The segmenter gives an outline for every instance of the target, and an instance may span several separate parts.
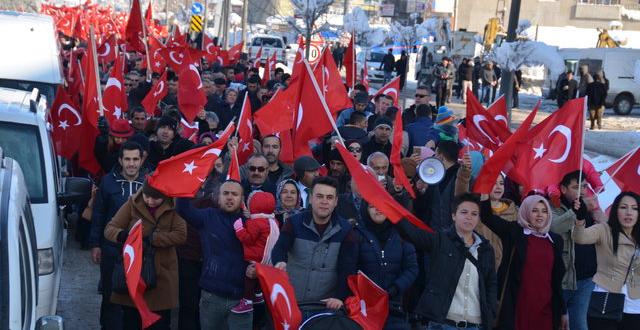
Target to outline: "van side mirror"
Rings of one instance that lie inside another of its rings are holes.
[[[57,198],[59,204],[63,205],[78,204],[83,204],[89,201],[91,197],[92,184],[91,180],[87,178],[77,177],[66,177],[64,184],[64,192],[58,194]]]
[[[44,316],[39,319],[38,320],[35,327],[36,330],[62,330],[64,329],[63,318],[59,316],[54,315],[50,315],[48,316]]]

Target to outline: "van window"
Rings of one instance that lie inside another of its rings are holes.
[[[31,92],[35,88],[39,89],[40,94],[46,96],[47,106],[48,108],[52,105],[55,98],[55,94],[57,87],[56,85],[39,82],[23,81],[4,79],[0,79],[0,87],[3,87],[20,90]]]
[[[276,38],[272,38],[257,37],[252,40],[252,46],[259,46],[277,48],[284,48],[281,40]]]
[[[5,122],[0,122],[0,145],[7,156],[16,160],[20,165],[23,172],[30,198],[32,203],[48,203],[47,194],[46,177],[42,147],[38,126]]]

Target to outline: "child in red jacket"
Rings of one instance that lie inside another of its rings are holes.
[[[233,223],[237,238],[242,242],[245,260],[254,263],[271,264],[270,258],[272,250],[279,236],[279,227],[274,215],[275,207],[275,199],[272,194],[260,191],[255,191],[249,195],[248,202],[248,207],[250,215],[245,224],[240,218]],[[245,278],[245,291],[243,299],[235,306],[230,310],[235,313],[245,313],[253,311],[253,304],[257,280],[253,279]]]

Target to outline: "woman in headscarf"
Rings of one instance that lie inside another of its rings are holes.
[[[562,296],[562,281],[565,269],[562,257],[563,242],[560,236],[549,231],[551,224],[551,208],[548,201],[540,195],[531,195],[524,199],[518,212],[517,222],[510,222],[493,213],[491,202],[487,196],[483,196],[482,209],[482,222],[500,238],[503,246],[503,257],[498,272],[499,301],[496,319],[496,328],[521,330],[534,329],[554,330],[559,329],[568,329],[568,317],[565,303]]]
[[[302,210],[302,204],[301,195],[294,179],[285,179],[278,184],[276,192],[276,218],[282,226],[289,217],[298,213]]]

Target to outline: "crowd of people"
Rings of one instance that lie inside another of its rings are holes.
[[[145,179],[163,161],[193,148],[213,143],[229,122],[239,117],[243,99],[251,103],[252,112],[259,112],[277,90],[287,88],[292,76],[277,68],[265,85],[245,53],[233,67],[204,63],[199,68],[208,102],[196,117],[197,131],[185,126],[177,101],[178,76],[168,71],[169,92],[152,117],[139,104],[152,86],[142,66],[143,58],[133,52],[127,55],[126,80],[129,110],[125,117],[109,123],[102,118],[94,150],[103,174],[97,179],[93,197],[82,213],[77,235],[100,268],[100,323],[103,329],[139,329],[141,320],[127,292],[116,291],[114,275],[129,228],[142,218],[145,247],[154,252],[156,284],[143,295],[150,309],[162,318],[149,329],[169,329],[173,322],[180,329],[256,329],[271,328],[269,314],[256,278],[255,263],[269,264],[288,273],[298,303],[321,303],[321,307],[301,309],[305,318],[317,313],[343,309],[349,290],[346,277],[360,270],[389,294],[389,313],[384,329],[639,329],[640,321],[639,245],[638,195],[624,191],[615,200],[608,214],[600,210],[594,193],[603,183],[586,170],[567,173],[558,185],[543,191],[525,191],[506,175],[499,176],[490,195],[479,196],[469,192],[486,158],[479,152],[465,150],[459,140],[455,114],[445,106],[450,71],[448,57],[434,70],[437,108],[431,105],[432,86],[417,86],[414,104],[403,110],[393,106],[393,97],[382,94],[372,98],[365,86],[357,83],[349,93],[354,106],[341,111],[336,121],[348,151],[369,170],[393,198],[435,231],[427,233],[406,220],[394,224],[375,206],[363,199],[336,145],[335,133],[326,135],[313,149],[313,155],[299,157],[290,163],[283,161],[283,141],[277,135],[262,135],[254,129],[255,151],[240,168],[240,181],[227,179],[231,150],[237,146],[237,139],[232,138],[194,198],[169,198]],[[390,164],[395,115],[402,110],[403,133],[402,166],[416,194],[414,199],[394,178]],[[597,292],[625,295],[622,319],[600,317],[589,311],[591,294]],[[433,154],[446,168],[441,182],[427,185],[416,172],[418,164]],[[488,103],[494,97],[495,71],[489,63],[482,70],[481,99]],[[476,69],[469,59],[461,66],[462,90],[475,89]],[[172,320],[171,310],[178,309],[178,320]]]

